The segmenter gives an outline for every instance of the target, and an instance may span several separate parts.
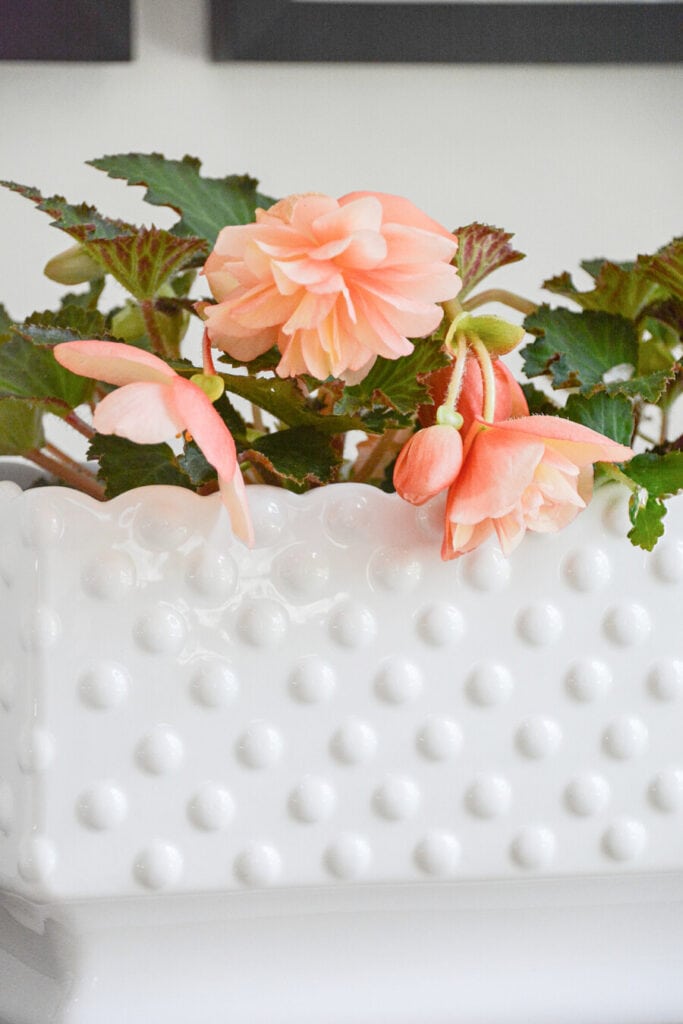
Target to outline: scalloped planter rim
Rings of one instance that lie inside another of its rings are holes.
[[[298,496],[266,487],[249,489],[258,543],[250,552],[233,539],[219,501],[172,488],[142,488],[103,505],[63,488],[20,489],[0,482],[0,1020],[9,1024],[225,1023],[274,1024],[554,1024],[679,1024],[683,1014],[683,649],[679,625],[683,579],[683,501],[673,501],[665,539],[649,556],[626,543],[623,492],[606,487],[572,526],[556,537],[530,535],[508,562],[492,545],[447,565],[439,559],[442,504],[416,509],[371,488],[344,484]]]

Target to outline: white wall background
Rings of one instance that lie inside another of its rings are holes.
[[[478,218],[510,229],[530,259],[503,272],[499,282],[539,298],[542,278],[574,266],[580,258],[606,255],[621,260],[664,243],[683,226],[683,197],[681,192],[683,68],[668,66],[460,66],[212,64],[207,60],[202,4],[173,0],[138,0],[135,61],[127,65],[0,64],[0,175],[78,200],[86,199],[112,215],[171,221],[141,204],[139,193],[82,164],[85,159],[114,152],[157,150],[178,157],[188,152],[203,158],[206,174],[251,171],[270,194],[315,190],[336,194],[362,187],[405,194],[450,227]],[[42,277],[42,264],[70,242],[24,199],[1,191],[0,298],[17,317],[55,302],[60,289]]]

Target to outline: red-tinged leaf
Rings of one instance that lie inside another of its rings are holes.
[[[595,287],[591,290],[583,292],[577,289],[570,274],[564,273],[544,282],[543,287],[554,294],[561,295],[570,299],[585,310],[602,311],[619,315],[631,320],[636,320],[644,309],[652,303],[666,298],[666,291],[654,281],[650,279],[637,267],[626,267],[604,260],[595,278]]]
[[[115,238],[124,235],[134,235],[138,228],[124,221],[111,219],[104,216],[94,207],[86,204],[72,205],[60,196],[43,197],[38,189],[9,181],[0,181],[0,185],[8,188],[35,203],[39,209],[54,218],[53,225],[80,241],[84,238],[93,239]]]
[[[679,237],[652,256],[638,256],[637,265],[645,275],[665,288],[669,294],[683,300],[683,237]]]
[[[153,299],[163,284],[205,249],[204,239],[193,237],[178,237],[167,231],[155,228],[139,229],[136,234],[104,239],[81,240],[88,253],[95,259],[138,300]]]
[[[525,254],[514,249],[510,244],[513,235],[495,227],[476,223],[455,229],[454,233],[458,238],[458,249],[455,259],[456,266],[463,285],[458,298],[463,299],[474,287],[495,270],[505,265],[523,259]]]

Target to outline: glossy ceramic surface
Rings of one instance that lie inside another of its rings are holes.
[[[581,954],[586,933],[602,927],[613,936],[589,1021],[676,1022],[683,998],[679,957],[683,867],[683,644],[678,624],[683,589],[683,502],[673,504],[666,539],[648,556],[625,542],[625,500],[621,491],[605,489],[569,529],[554,538],[530,535],[508,562],[491,545],[448,565],[440,561],[441,505],[416,509],[368,487],[341,484],[298,496],[267,488],[249,489],[258,542],[251,552],[233,539],[218,501],[171,488],[143,488],[103,505],[63,488],[21,492],[0,483],[0,885],[4,894],[0,938],[0,1011],[11,1024],[147,1024],[151,1000],[164,999],[159,1021],[187,1024],[204,973],[207,1009],[196,1022],[448,1022],[580,1020],[552,1014],[554,987],[529,1002],[533,975],[554,948],[561,963]],[[608,999],[609,977],[624,970],[640,948],[627,911],[631,906],[660,954],[642,983],[642,1016],[623,1016],[639,997]],[[470,976],[483,955],[515,981],[518,1000],[495,996]],[[392,971],[376,963],[378,946],[403,964],[398,974],[421,996],[418,1005],[390,996]],[[289,934],[323,993],[287,992],[296,961]],[[333,996],[344,972],[362,970],[370,973],[357,995]],[[133,959],[157,948],[158,971],[135,975]],[[528,960],[506,928],[511,922],[527,944]],[[580,970],[565,997],[576,1006]],[[236,964],[236,975],[224,979],[226,957]]]

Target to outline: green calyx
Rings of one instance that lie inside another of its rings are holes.
[[[436,416],[436,423],[439,425],[451,426],[458,430],[462,427],[464,421],[462,415],[456,410],[446,405],[442,405],[437,409]]]
[[[523,327],[512,324],[498,316],[490,315],[474,316],[470,314],[458,319],[457,325],[456,336],[463,334],[469,339],[478,338],[492,356],[501,356],[515,349],[523,339],[525,332]]]
[[[217,375],[212,375],[201,373],[196,373],[190,377],[190,381],[201,389],[207,396],[211,402],[216,402],[223,394],[225,387],[223,378]]]

